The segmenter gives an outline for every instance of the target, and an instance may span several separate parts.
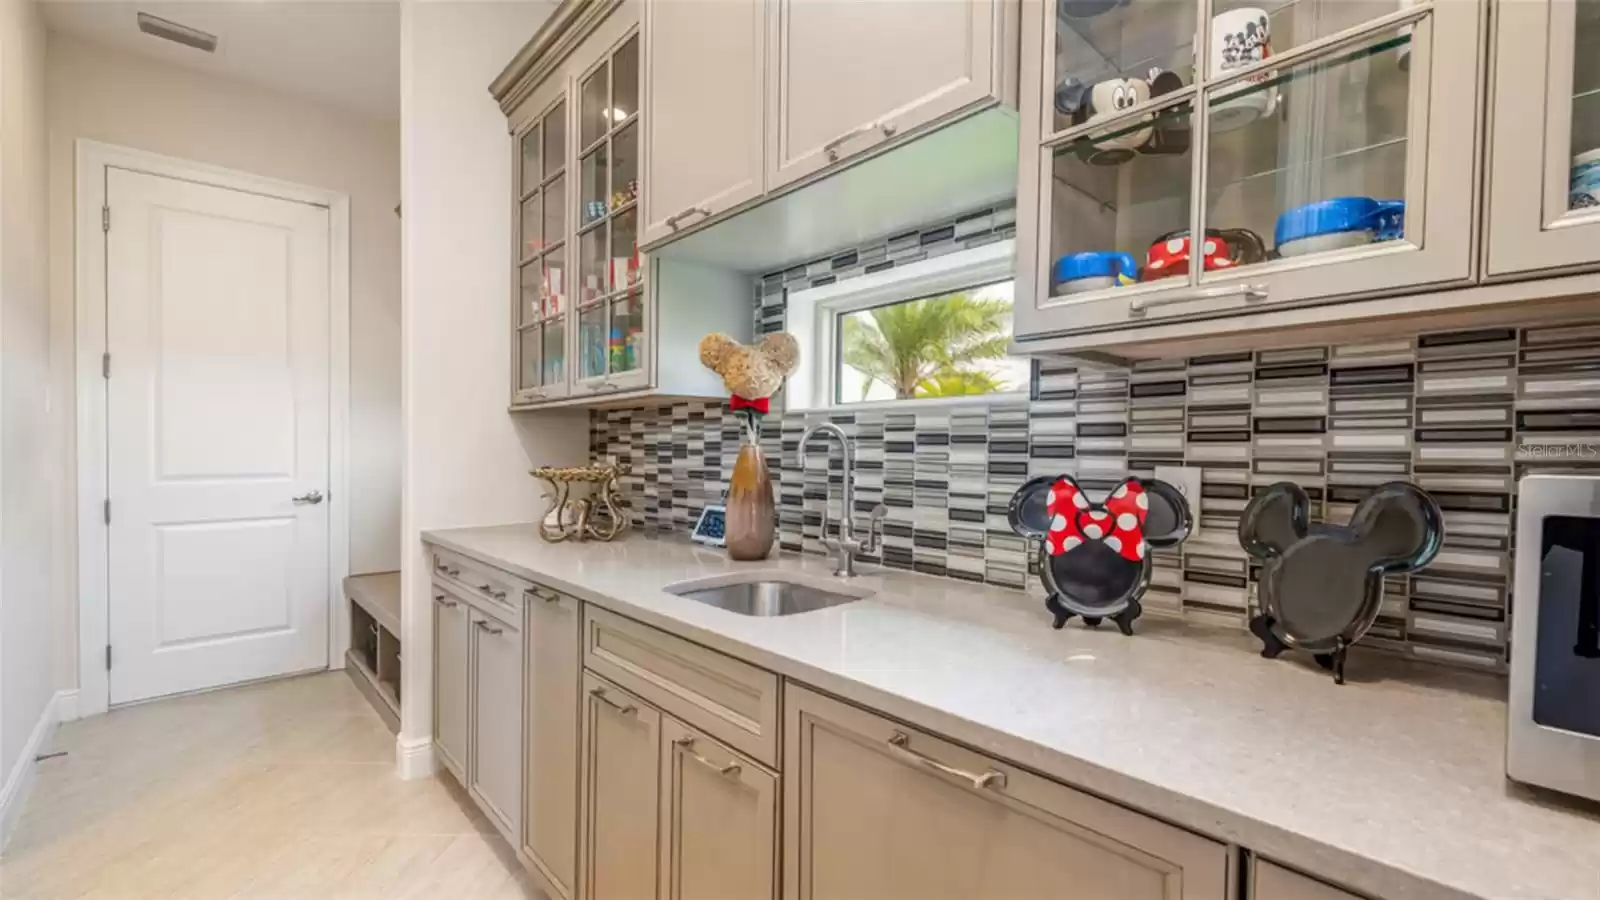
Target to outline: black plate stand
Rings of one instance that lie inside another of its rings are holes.
[[[1142,615],[1142,606],[1138,600],[1131,600],[1123,610],[1111,616],[1093,616],[1080,614],[1066,608],[1054,593],[1047,597],[1045,604],[1054,617],[1052,627],[1058,630],[1064,627],[1067,621],[1075,615],[1081,615],[1086,626],[1096,629],[1106,618],[1115,623],[1123,635],[1133,635],[1133,622]]]
[[[1249,629],[1264,645],[1260,656],[1273,660],[1291,647],[1279,637],[1273,629],[1276,623],[1272,616],[1265,614],[1258,614],[1250,620]],[[1342,635],[1334,639],[1336,649],[1330,653],[1317,653],[1312,657],[1320,667],[1333,673],[1336,684],[1345,685],[1345,670],[1349,645]]]

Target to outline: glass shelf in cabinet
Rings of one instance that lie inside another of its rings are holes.
[[[1193,102],[1199,89],[1191,84],[1108,113],[1091,117],[1079,122],[1069,124],[1041,138],[1041,146],[1048,148],[1076,140],[1086,135],[1123,127],[1136,127],[1135,123],[1145,117],[1153,116]]]

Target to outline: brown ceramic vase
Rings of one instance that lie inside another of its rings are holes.
[[[758,445],[747,442],[741,444],[733,471],[726,503],[726,549],[731,559],[745,561],[765,559],[770,553],[775,537],[775,504],[768,466]]]

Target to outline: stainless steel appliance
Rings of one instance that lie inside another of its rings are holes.
[[[1507,772],[1512,779],[1600,801],[1600,476],[1529,475],[1519,482],[1513,610]]]

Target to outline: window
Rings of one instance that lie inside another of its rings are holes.
[[[1013,283],[1010,279],[835,315],[834,404],[1007,393],[1026,389],[1029,376],[1028,362],[1007,356],[1012,334]]]
[[[801,368],[786,387],[785,409],[798,411],[883,403],[983,402],[983,396],[1023,397],[1029,386],[1030,361],[1007,354],[1012,340],[1014,244],[1009,240],[900,265],[815,288],[788,293],[785,325],[800,345]]]

